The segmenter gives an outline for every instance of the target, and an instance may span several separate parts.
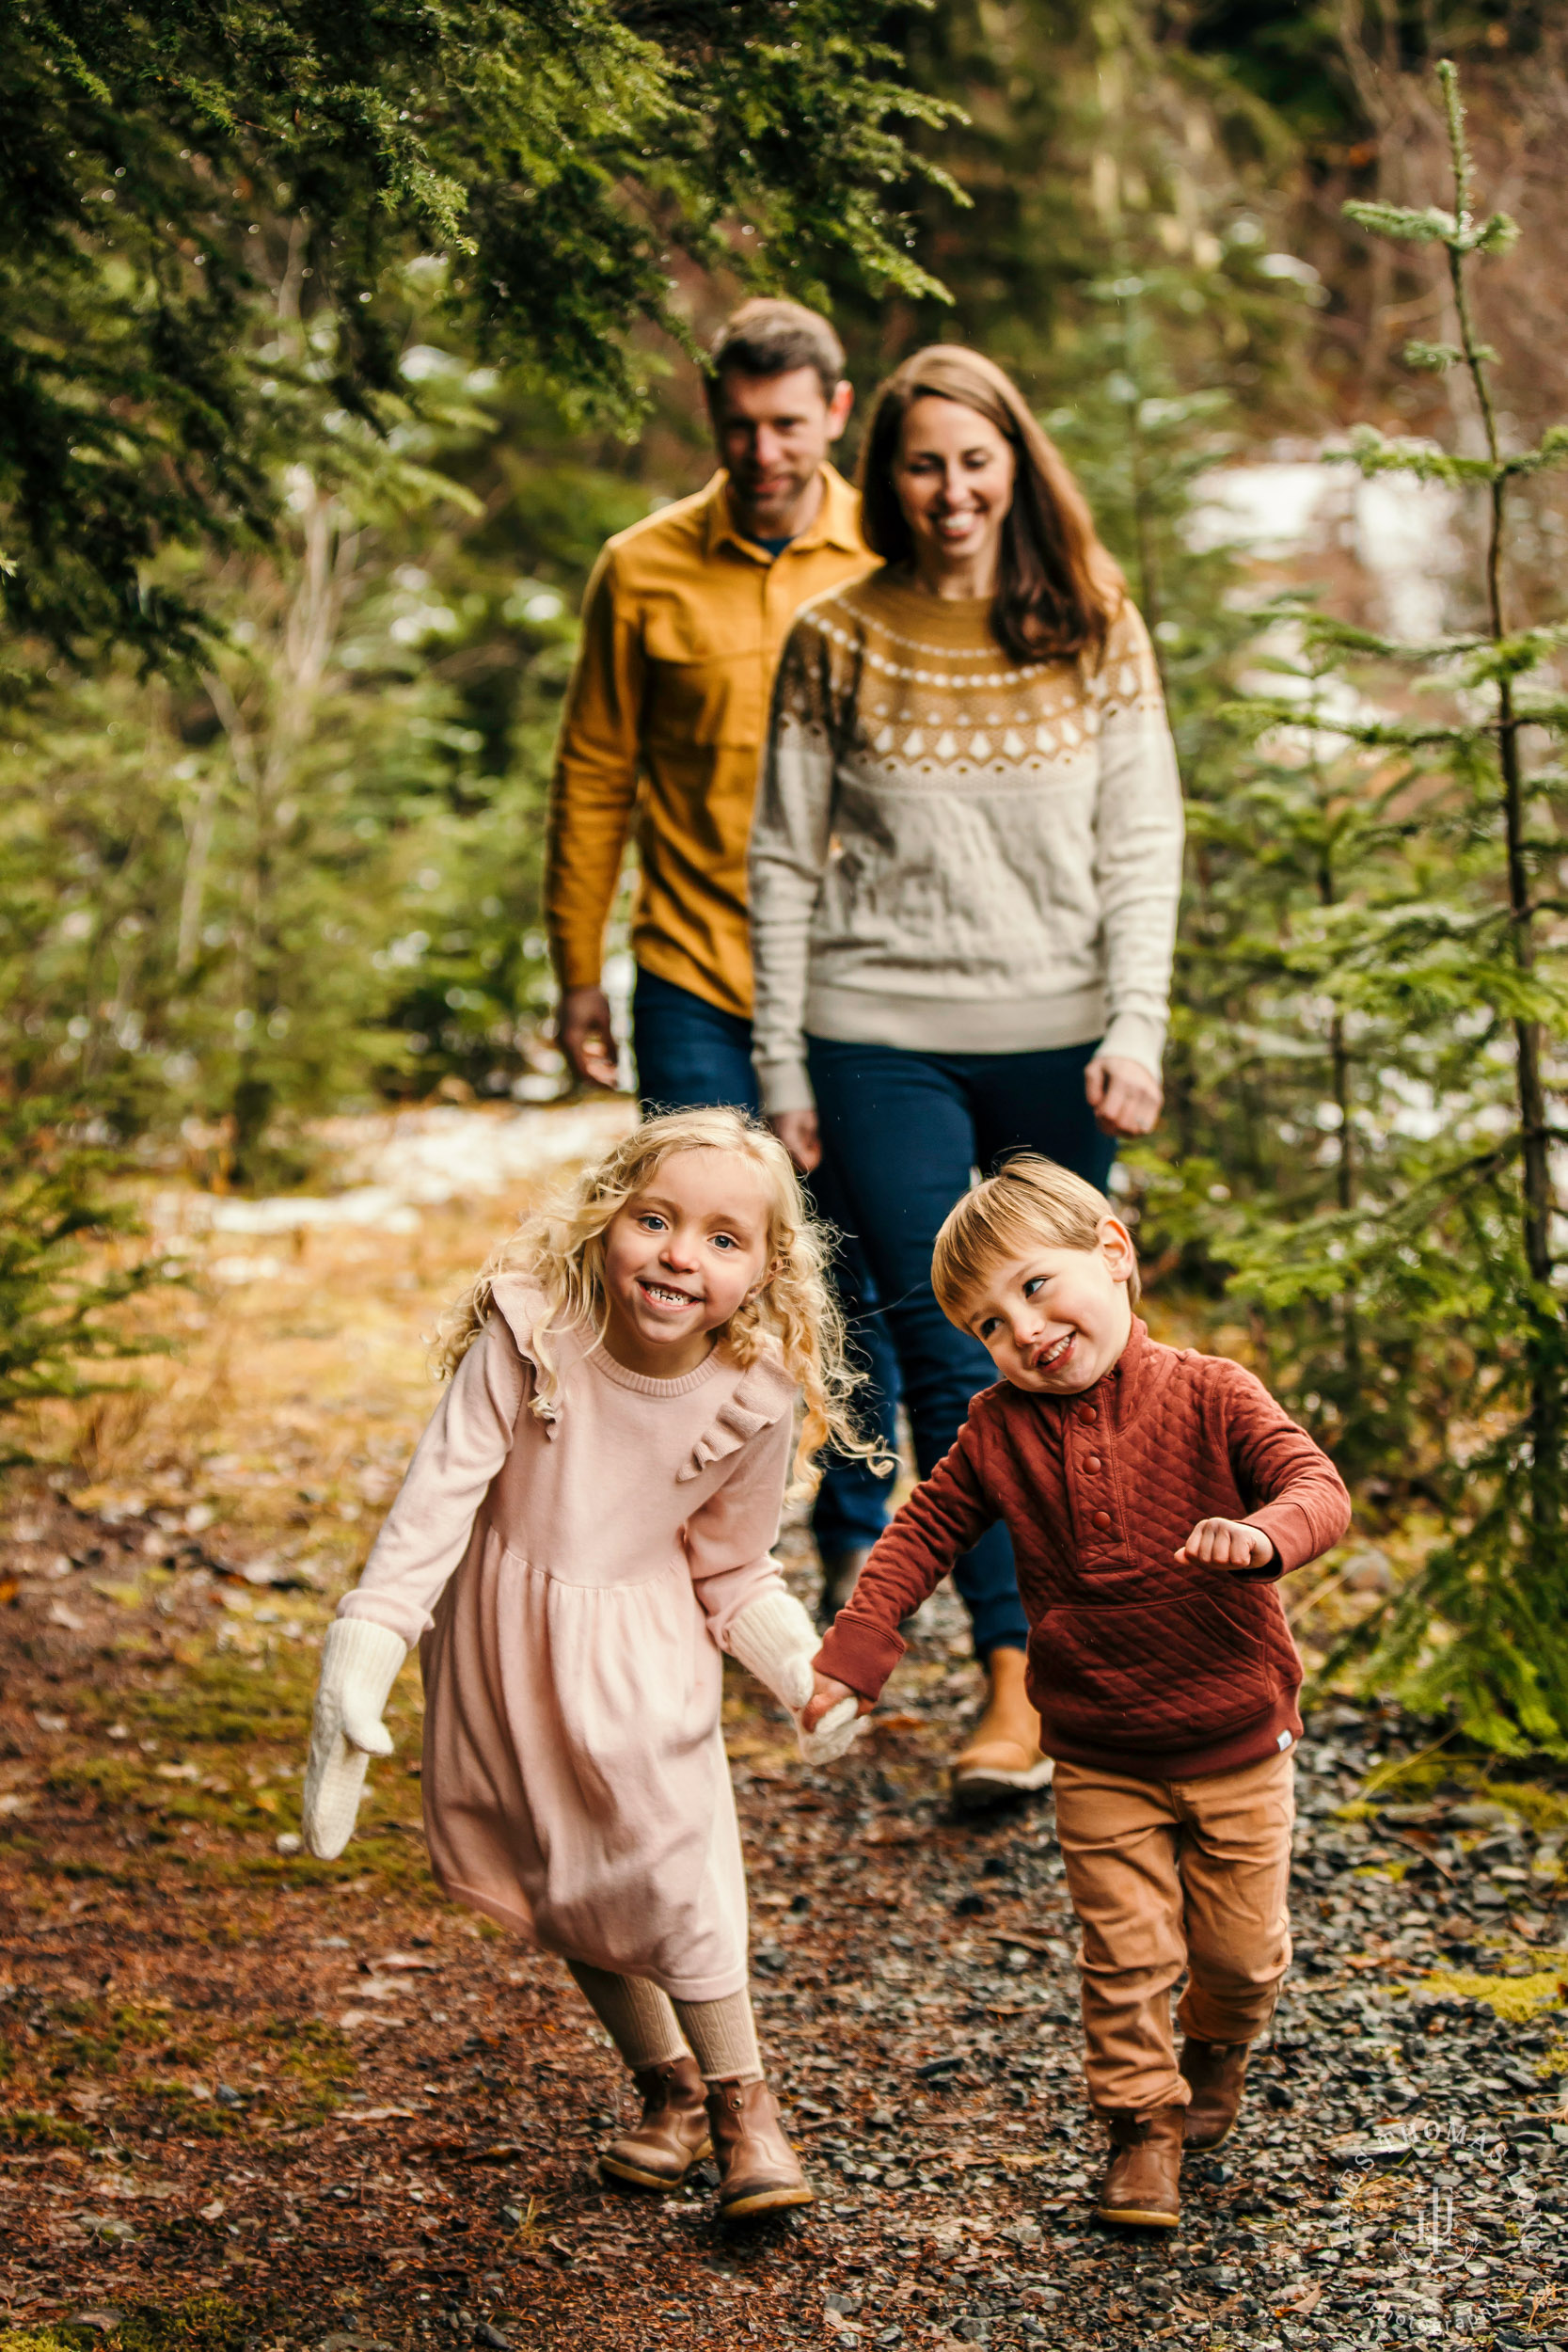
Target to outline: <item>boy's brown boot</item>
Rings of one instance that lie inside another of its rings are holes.
[[[1165,2229],[1177,2228],[1180,2217],[1180,2168],[1182,2151],[1182,2108],[1172,2105],[1142,2113],[1117,2110],[1107,2114],[1113,2151],[1096,2209],[1100,2219],[1118,2225]]]
[[[684,2179],[693,2165],[713,2152],[705,2104],[706,2086],[694,2059],[686,2054],[636,2074],[633,2080],[644,2105],[640,2123],[630,2132],[615,2139],[597,2160],[600,2172],[607,2178],[651,2189],[671,2189]]]
[[[720,2170],[719,2205],[721,2219],[736,2220],[810,2203],[815,2197],[778,2120],[778,2105],[763,2080],[733,2078],[711,2083],[706,2103],[714,2153]]]
[[[1192,2088],[1192,2098],[1185,2110],[1184,2143],[1189,2152],[1216,2150],[1229,2137],[1238,2118],[1249,2057],[1249,2044],[1209,2042],[1189,2037],[1184,2041],[1180,2059],[1180,2072]]]
[[[1025,1689],[1026,1657],[1022,1650],[1001,1647],[992,1653],[986,1669],[990,1687],[988,1704],[969,1743],[952,1763],[952,1782],[955,1803],[967,1809],[978,1809],[1048,1786],[1053,1768],[1039,1747],[1039,1720]]]

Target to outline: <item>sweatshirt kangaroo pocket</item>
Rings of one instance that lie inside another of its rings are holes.
[[[1031,1645],[1031,1690],[1045,1724],[1064,1738],[1092,1745],[1113,1740],[1139,1747],[1183,1744],[1219,1734],[1265,1712],[1292,1677],[1263,1623],[1249,1624],[1200,1591],[1145,1604],[1106,1606],[1062,1604],[1049,1610],[1037,1625]],[[1243,1610],[1254,1596],[1236,1596]]]

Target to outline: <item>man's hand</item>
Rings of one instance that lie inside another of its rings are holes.
[[[1275,1557],[1273,1543],[1259,1528],[1245,1522],[1212,1516],[1198,1522],[1174,1558],[1179,1565],[1212,1565],[1241,1570],[1266,1565]]]
[[[842,1701],[856,1696],[849,1687],[814,1669],[813,1678],[814,1686],[813,1696],[801,1712],[800,1719],[801,1729],[808,1733],[814,1731],[832,1708]],[[860,1696],[858,1700],[858,1714],[863,1716],[872,1713],[874,1702]]]
[[[803,1175],[810,1175],[820,1163],[822,1153],[817,1115],[815,1109],[799,1109],[773,1114],[768,1123],[784,1146],[797,1170]]]
[[[558,1018],[558,1041],[575,1075],[583,1081],[607,1088],[614,1088],[618,1082],[618,1063],[608,997],[600,986],[572,988],[562,993]]]
[[[1140,1063],[1129,1057],[1095,1056],[1086,1066],[1085,1073],[1085,1095],[1102,1133],[1128,1137],[1148,1134],[1155,1126],[1163,1106],[1163,1089],[1159,1080]]]

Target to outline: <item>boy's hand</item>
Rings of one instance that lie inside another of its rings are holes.
[[[1240,1570],[1266,1565],[1275,1558],[1275,1549],[1269,1537],[1255,1525],[1213,1516],[1199,1521],[1174,1556],[1179,1565],[1212,1565]]]
[[[808,1733],[815,1731],[831,1709],[845,1699],[857,1698],[857,1714],[863,1716],[873,1712],[874,1702],[858,1695],[843,1683],[814,1670],[813,1677],[814,1687],[812,1698],[801,1712],[800,1719],[801,1729]]]

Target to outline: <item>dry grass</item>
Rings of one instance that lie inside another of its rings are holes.
[[[335,1228],[254,1241],[218,1232],[192,1243],[182,1282],[158,1291],[138,1305],[141,1328],[170,1350],[135,1359],[117,1387],[84,1400],[38,1407],[21,1433],[38,1459],[81,1508],[112,1517],[149,1509],[200,1528],[207,1545],[245,1560],[261,1551],[306,1564],[313,1580],[333,1590],[356,1573],[436,1393],[428,1360],[428,1337],[442,1308],[537,1196],[538,1188],[505,1199],[454,1203],[424,1212],[414,1233]]]

